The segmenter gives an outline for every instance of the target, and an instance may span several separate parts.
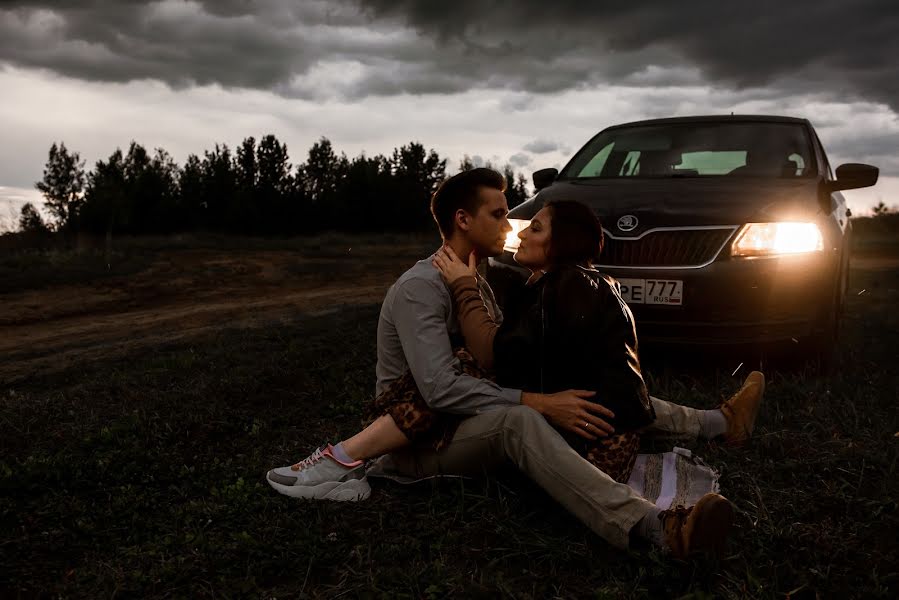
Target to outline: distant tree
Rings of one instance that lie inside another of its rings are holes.
[[[136,142],[132,142],[124,159],[124,169],[127,210],[131,213],[127,220],[131,233],[165,233],[180,229],[179,224],[180,219],[178,201],[178,167],[164,149],[157,149],[152,158],[144,147]]]
[[[350,161],[343,184],[339,188],[336,204],[345,212],[340,228],[352,232],[366,231],[380,231],[391,229],[393,225],[393,216],[390,209],[396,192],[395,180],[391,172],[390,162],[382,155],[367,157],[363,154]]]
[[[78,153],[70,153],[62,142],[58,145],[54,143],[50,148],[48,160],[45,166],[42,180],[35,183],[35,187],[42,193],[45,199],[45,204],[54,218],[56,229],[75,229],[79,210],[83,200],[83,196],[85,179],[84,164]]]
[[[130,218],[125,182],[124,158],[120,149],[116,149],[107,161],[99,160],[88,176],[85,200],[81,213],[81,222],[85,230],[97,233],[105,233],[107,258],[110,254],[113,233],[129,224]]]
[[[426,153],[423,145],[416,142],[410,142],[409,144],[393,151],[391,165],[394,175],[411,180],[427,194],[432,194],[445,176],[446,160],[440,158],[433,149]]]
[[[259,188],[272,190],[283,193],[289,190],[291,183],[291,168],[286,144],[280,143],[274,135],[268,134],[261,139],[257,151],[257,160],[259,172],[258,181]]]
[[[337,203],[339,186],[346,176],[349,166],[349,161],[345,155],[337,156],[329,140],[323,137],[310,148],[306,162],[298,167],[297,174],[304,195],[308,200],[308,206],[306,226],[313,229],[332,228],[339,228],[343,220],[345,212]]]
[[[151,158],[145,147],[135,141],[131,141],[127,152],[124,157],[123,164],[125,195],[125,210],[127,214],[123,221],[129,231],[136,234],[149,232],[148,222],[154,203],[152,191],[143,185],[147,178],[146,174],[150,168]]]
[[[227,210],[233,203],[233,199],[237,191],[237,179],[230,151],[227,145],[216,144],[212,151],[205,151],[202,163],[202,171],[203,193],[201,203],[206,213],[207,218],[205,225],[212,229],[221,229],[225,227],[226,221],[225,215]]]
[[[395,214],[394,223],[396,228],[404,230],[418,230],[428,228],[431,221],[429,203],[431,196],[445,176],[446,160],[441,160],[435,151],[426,152],[424,146],[417,142],[412,142],[394,151],[389,163],[397,186],[396,195],[393,199]]]
[[[873,207],[872,211],[874,216],[880,216],[888,214],[897,211],[897,207],[889,207],[881,200],[877,205]]]
[[[510,209],[524,202],[528,197],[528,190],[527,181],[523,174],[516,175],[511,165],[507,164],[503,169],[503,174],[506,181],[506,196],[508,205]]]
[[[529,179],[522,173],[517,174],[516,186],[519,193],[526,199],[532,195],[530,189]]]
[[[292,224],[288,221],[289,217],[288,204],[293,186],[290,163],[286,144],[280,143],[274,135],[268,134],[261,139],[257,149],[258,178],[257,183],[257,199],[259,210],[261,214],[260,229],[263,233],[285,233],[290,231]]]
[[[25,232],[36,233],[47,233],[49,229],[38,211],[31,202],[22,206],[19,221],[20,229]]]
[[[251,136],[244,139],[240,146],[236,149],[235,166],[235,175],[239,189],[245,190],[249,192],[254,192],[256,187],[258,176],[258,171],[256,151],[256,139]]]
[[[207,207],[204,195],[204,183],[202,163],[197,155],[190,153],[183,167],[178,174],[178,187],[180,198],[179,203],[182,210],[183,226],[185,230],[193,230],[205,226],[207,222]]]
[[[178,186],[180,169],[168,152],[161,148],[157,148],[151,162],[148,174],[150,181],[149,185],[153,186],[155,192],[153,217],[150,224],[151,229],[156,232],[164,233],[184,230],[184,213],[180,200],[180,195]]]
[[[235,192],[226,208],[225,219],[227,229],[238,232],[255,231],[261,218],[257,191],[258,169],[255,138],[251,136],[244,139],[242,143],[237,147],[233,166],[236,183]]]
[[[459,169],[461,171],[466,171],[471,170],[475,168],[475,166],[470,157],[466,153],[460,162]]]

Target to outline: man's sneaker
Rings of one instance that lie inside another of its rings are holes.
[[[739,446],[746,442],[752,434],[762,398],[765,390],[765,377],[761,372],[753,371],[747,377],[740,390],[719,407],[727,421],[727,430],[724,436],[725,442],[729,445]]]
[[[332,446],[329,444],[318,449],[307,458],[294,465],[270,470],[266,477],[269,484],[280,493],[293,497],[339,501],[358,501],[367,499],[371,492],[365,473],[364,462],[343,463],[332,454]]]
[[[722,554],[733,519],[733,509],[731,503],[721,495],[710,493],[703,496],[694,506],[687,508],[681,506],[661,512],[658,517],[661,521],[665,545],[675,558],[685,559],[692,555],[702,553],[717,556]]]

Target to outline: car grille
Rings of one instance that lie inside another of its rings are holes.
[[[606,231],[605,244],[599,263],[606,266],[663,267],[699,267],[713,260],[734,230],[732,227],[719,229],[663,229],[652,231],[639,238],[631,239],[611,237]]]

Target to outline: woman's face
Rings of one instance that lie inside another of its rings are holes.
[[[549,265],[548,253],[551,236],[551,210],[547,207],[543,207],[532,219],[530,225],[517,234],[521,241],[518,249],[513,258],[519,264],[533,271],[546,270]]]

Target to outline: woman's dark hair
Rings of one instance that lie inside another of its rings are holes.
[[[600,221],[589,207],[580,202],[568,200],[557,200],[547,204],[551,217],[551,234],[547,256],[551,264],[579,264],[590,263],[600,255],[604,244],[604,237]]]
[[[473,215],[481,205],[478,196],[478,189],[483,186],[505,192],[506,184],[504,177],[498,172],[488,168],[474,168],[457,174],[443,181],[433,195],[431,201],[431,211],[443,237],[448,238],[453,232],[454,217],[457,210],[462,209]]]

